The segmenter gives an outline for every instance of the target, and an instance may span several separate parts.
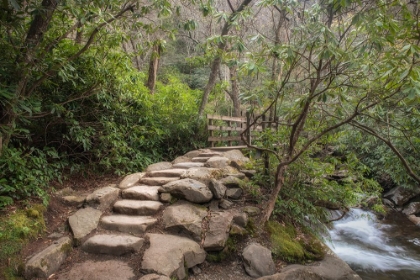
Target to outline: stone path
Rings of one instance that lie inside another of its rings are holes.
[[[66,236],[56,240],[53,244],[32,257],[25,265],[25,279],[46,279],[57,271],[75,245],[88,254],[116,256],[114,258],[98,261],[89,260],[76,264],[66,273],[58,273],[58,279],[63,280],[101,279],[138,280],[151,280],[186,279],[190,269],[199,275],[200,270],[197,266],[204,262],[208,253],[217,253],[225,250],[230,236],[248,234],[246,228],[249,215],[258,215],[260,210],[256,207],[240,207],[234,202],[242,197],[242,188],[248,178],[255,173],[251,170],[242,170],[249,159],[243,156],[241,152],[235,150],[222,153],[205,150],[191,151],[171,163],[165,162],[150,165],[145,171],[126,176],[119,184],[100,189],[87,196],[81,209],[69,217],[69,224],[72,234],[71,238]],[[244,273],[256,278],[276,273],[270,250],[258,244],[252,243],[243,252],[243,279],[252,279]],[[129,264],[118,257],[132,254],[140,254],[141,277]],[[157,227],[161,228],[161,232],[152,231]]]
[[[103,254],[119,256],[138,252],[144,250],[141,266],[143,274],[148,274],[141,279],[156,279],[147,275],[158,274],[161,279],[177,278],[184,279],[188,273],[187,269],[192,268],[206,259],[206,250],[221,250],[225,247],[233,221],[242,219],[242,223],[236,226],[245,230],[247,215],[239,210],[219,210],[219,204],[223,207],[234,205],[229,201],[225,201],[227,188],[214,179],[235,176],[245,179],[245,175],[230,165],[233,160],[236,166],[242,166],[249,160],[238,151],[227,152],[226,157],[221,153],[204,150],[191,152],[177,159],[173,163],[163,162],[150,165],[144,172],[127,175],[118,186],[107,186],[88,195],[82,208],[68,218],[73,237],[73,245],[91,254]],[[51,251],[61,251],[60,256],[44,257],[45,251],[41,252],[28,263],[26,269],[26,278],[46,278],[55,271],[66,256],[71,248],[68,237],[63,244],[61,241],[54,246],[59,248]],[[123,267],[125,271],[130,269],[123,263],[106,261],[101,265],[91,264],[92,269],[98,267],[95,278],[102,279],[109,278],[109,266]],[[146,232],[155,225],[164,208],[162,223],[167,232],[160,234]],[[75,266],[63,279],[77,279],[77,270],[82,271],[89,265],[85,263]],[[131,279],[134,274],[125,272],[117,279]],[[207,208],[214,197],[218,197],[212,205],[213,212]],[[52,258],[56,264],[50,265],[47,258]],[[209,188],[210,181],[213,186],[219,184],[219,188]],[[239,189],[240,180],[238,181],[234,189]],[[34,263],[43,268],[38,269]],[[107,215],[109,209],[113,210]],[[69,250],[64,250],[65,245]],[[107,275],[102,275],[105,270]],[[104,270],[105,265],[108,269]]]

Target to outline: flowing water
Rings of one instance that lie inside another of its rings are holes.
[[[390,279],[407,280],[420,280],[420,228],[411,223],[405,216],[399,213],[394,213],[387,218],[383,220],[378,221],[374,215],[360,209],[352,209],[344,218],[334,223],[333,227],[330,231],[331,239],[330,247],[338,256],[349,264],[353,270],[357,272],[364,280],[386,280]]]

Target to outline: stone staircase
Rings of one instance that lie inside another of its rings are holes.
[[[110,186],[97,190],[86,197],[84,207],[69,217],[69,225],[74,237],[64,237],[55,242],[56,247],[63,247],[73,243],[89,254],[102,254],[120,256],[144,251],[141,264],[142,273],[147,275],[140,279],[185,279],[189,269],[203,262],[207,255],[206,251],[220,251],[224,249],[231,229],[234,224],[235,232],[242,234],[246,233],[245,227],[248,221],[247,209],[236,209],[231,199],[239,199],[242,192],[240,185],[246,177],[237,167],[242,166],[249,160],[238,151],[221,153],[208,150],[192,151],[181,157],[177,158],[173,163],[165,162],[150,165],[145,171],[126,176],[118,185]],[[66,259],[61,254],[66,250],[56,250],[52,256],[44,253],[45,249],[26,263],[26,279],[45,278],[59,269],[60,263],[41,264],[47,259]],[[69,272],[59,275],[58,279],[76,279],[78,274],[71,271],[81,269],[76,267]],[[157,225],[160,218],[165,233],[148,232]],[[126,278],[118,274],[118,279],[133,279],[129,272]],[[104,279],[102,275],[97,271],[94,279]],[[230,189],[222,184],[223,179]],[[146,243],[148,248],[144,249]],[[108,267],[113,265],[108,263]]]

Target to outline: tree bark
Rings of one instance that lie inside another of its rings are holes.
[[[229,93],[229,95],[232,101],[233,105],[233,116],[236,117],[240,117],[241,115],[241,111],[239,97],[239,86],[237,72],[237,67],[235,66],[231,66],[233,67],[229,67],[231,84],[231,90]]]
[[[199,118],[203,115],[206,104],[207,104],[210,93],[214,87],[218,75],[220,70],[220,66],[222,61],[221,56],[222,52],[225,50],[227,45],[225,41],[218,44],[218,53],[213,61],[211,65],[211,71],[209,77],[208,82],[205,87],[203,95],[201,104],[199,110]],[[244,10],[253,0],[244,0],[236,11],[232,12],[227,21],[222,28],[221,37],[226,36],[229,32],[232,26],[232,22],[233,22],[237,14]]]
[[[159,60],[161,53],[161,47],[158,42],[153,45],[152,52],[152,54],[150,60],[148,74],[148,80],[146,84],[146,85],[149,89],[151,94],[155,93],[154,92],[157,78],[157,73],[159,64]]]

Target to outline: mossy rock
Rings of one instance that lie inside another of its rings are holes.
[[[267,230],[270,235],[271,244],[273,253],[276,257],[288,262],[295,262],[304,263],[308,261],[324,259],[323,258],[326,252],[325,247],[320,240],[310,232],[299,233],[299,238],[296,230],[291,224],[283,225],[277,222],[271,221],[266,224]]]

